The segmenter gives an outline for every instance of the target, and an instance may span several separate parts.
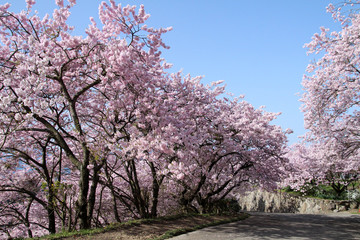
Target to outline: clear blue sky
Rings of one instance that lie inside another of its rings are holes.
[[[305,133],[303,125],[303,115],[299,109],[301,105],[297,93],[301,93],[302,89],[301,85],[302,77],[308,64],[316,56],[307,56],[303,45],[311,40],[312,35],[322,26],[334,29],[339,27],[333,20],[330,14],[326,12],[325,7],[332,1],[328,0],[258,0],[254,1],[244,0],[131,0],[125,1],[117,0],[117,3],[136,5],[144,4],[147,12],[152,15],[147,25],[157,27],[165,27],[172,26],[173,30],[164,37],[165,41],[171,48],[165,51],[163,56],[169,62],[174,64],[173,71],[183,70],[184,74],[189,73],[193,76],[204,75],[203,83],[207,84],[219,80],[225,80],[227,91],[237,95],[245,95],[245,100],[257,107],[265,105],[266,111],[283,113],[274,123],[280,125],[285,129],[290,127],[294,132],[289,138],[290,144],[298,141],[297,137]],[[83,34],[83,30],[89,25],[89,16],[97,17],[100,0],[78,0],[69,23],[76,27],[75,34]],[[46,12],[51,13],[54,5],[52,0],[38,0],[34,8],[38,10],[42,17]],[[18,11],[25,8],[25,0],[0,0],[0,2],[8,2],[12,4],[11,10]]]

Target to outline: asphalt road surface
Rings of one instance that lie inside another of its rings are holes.
[[[256,213],[252,212],[250,217],[245,220],[233,223],[206,228],[172,238],[172,240],[224,240],[275,239],[308,239],[327,240],[331,239],[342,240],[360,239],[360,215],[353,215],[345,213],[341,213],[322,215],[298,214]]]

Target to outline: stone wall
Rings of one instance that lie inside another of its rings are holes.
[[[317,214],[332,212],[345,211],[359,208],[359,203],[355,202],[348,201],[328,200],[308,198],[293,195],[285,193],[273,193],[260,190],[256,190],[245,194],[239,200],[239,204],[242,210],[247,211],[273,212],[292,213]]]

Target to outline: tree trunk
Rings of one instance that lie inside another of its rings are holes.
[[[77,213],[80,223],[80,229],[86,229],[90,228],[87,209],[88,201],[87,197],[89,189],[89,171],[87,168],[88,164],[88,160],[86,163],[85,161],[81,167],[80,173],[79,188],[79,196],[77,202],[77,209],[78,215]]]
[[[55,210],[53,205],[54,201],[54,197],[51,189],[49,192],[49,196],[47,209],[48,219],[48,229],[51,234],[56,233],[56,227]]]
[[[150,217],[154,218],[157,217],[157,209],[160,186],[164,178],[164,176],[160,177],[160,180],[158,180],[156,170],[154,165],[151,161],[150,164],[149,163],[151,169],[153,181],[152,192],[152,205],[151,210]]]
[[[98,185],[99,179],[99,174],[98,174],[101,167],[102,166],[99,166],[95,165],[93,173],[92,186],[91,184],[90,192],[88,200],[88,214],[87,212],[88,218],[88,226],[91,226],[91,217],[92,217],[95,205],[96,197],[96,190]]]
[[[127,168],[127,172],[132,193],[133,201],[134,204],[139,214],[140,218],[148,218],[149,214],[147,210],[147,203],[145,197],[145,193],[142,193],[140,185],[138,180],[137,173],[136,165],[134,160],[130,160],[132,161],[129,161],[129,168]]]

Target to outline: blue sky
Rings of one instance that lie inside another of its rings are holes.
[[[144,4],[146,12],[152,14],[147,25],[157,27],[165,27],[172,26],[174,30],[164,35],[164,40],[171,48],[162,53],[167,62],[173,63],[173,71],[183,70],[184,74],[189,73],[193,76],[204,75],[203,83],[207,84],[219,80],[225,80],[227,91],[232,93],[236,96],[245,94],[245,100],[257,107],[264,105],[267,112],[283,112],[274,123],[280,125],[285,129],[290,127],[295,132],[289,136],[290,144],[299,141],[297,137],[306,133],[303,124],[303,115],[300,110],[299,94],[302,90],[301,83],[302,77],[309,62],[314,59],[314,55],[307,56],[303,45],[311,40],[312,35],[319,31],[320,26],[324,26],[333,30],[339,28],[325,8],[332,1],[324,0],[258,0],[254,1],[240,0],[143,0],[116,0],[117,3],[136,5]],[[76,27],[75,34],[83,34],[83,30],[88,26],[90,16],[97,17],[100,0],[77,0],[77,4],[73,9],[69,23]],[[34,9],[38,9],[41,16],[52,11],[55,6],[51,0],[37,0]],[[17,12],[25,7],[25,0],[0,0],[0,2],[8,2],[12,4],[11,10]]]

